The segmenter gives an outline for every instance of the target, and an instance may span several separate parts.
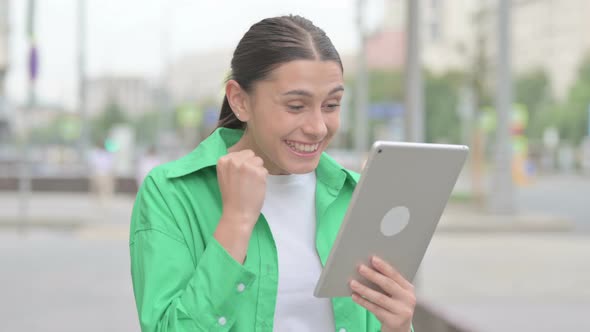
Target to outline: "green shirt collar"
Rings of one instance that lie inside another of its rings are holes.
[[[167,178],[176,178],[197,172],[202,169],[216,165],[218,159],[222,156],[227,154],[228,148],[237,143],[243,134],[243,130],[224,128],[218,128],[207,138],[198,145],[192,152],[181,158],[171,163],[167,173]],[[356,184],[358,177],[356,174],[346,169],[325,153],[320,156],[320,161],[316,170],[317,178],[332,190],[339,191],[347,178],[351,181]]]
[[[243,133],[241,130],[224,128],[218,128],[208,137],[199,144],[193,151],[181,158],[172,162],[169,166],[169,170],[167,174],[167,178],[176,178],[200,171],[202,169],[216,165],[219,158],[228,153],[227,149],[239,141]]]

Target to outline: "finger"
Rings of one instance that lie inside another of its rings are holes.
[[[370,312],[374,314],[379,321],[384,321],[390,313],[388,311],[372,302],[362,297],[361,295],[357,293],[353,293],[352,296],[352,300],[366,309]]]
[[[224,166],[229,160],[229,155],[225,155],[218,158],[217,164],[218,168],[220,168]]]
[[[234,153],[229,153],[219,158],[217,162],[217,167],[218,171],[221,170],[223,171],[227,169],[227,168],[239,166],[244,158],[244,155],[239,152],[232,152]]]
[[[259,167],[263,166],[264,163],[262,158],[261,158],[257,156],[253,156],[247,161],[249,162],[253,165]]]
[[[413,315],[412,311],[407,309],[403,309],[403,307],[400,307],[400,313],[393,313],[371,302],[364,298],[358,293],[352,293],[352,300],[369,311],[374,314],[377,319],[382,323],[382,326],[388,325],[389,326],[398,326],[407,325],[411,326],[411,322]],[[401,302],[399,305],[402,306]]]
[[[371,263],[375,268],[377,270],[386,276],[393,280],[403,288],[405,289],[412,290],[414,289],[414,286],[407,280],[390,264],[384,260],[376,256],[372,256]]]
[[[393,302],[392,298],[382,293],[372,289],[361,283],[355,280],[351,280],[350,286],[353,292],[358,294],[362,296],[369,301],[389,311],[393,311],[392,302]]]
[[[372,282],[381,288],[385,292],[389,295],[395,297],[401,297],[400,293],[405,292],[405,290],[395,281],[382,273],[363,264],[359,268],[359,273],[368,280]]]
[[[258,175],[259,176],[266,179],[266,178],[268,175],[269,174],[267,169],[262,166],[260,166],[256,168],[256,172]]]
[[[236,165],[240,165],[246,161],[247,160],[255,156],[254,152],[252,150],[246,149],[247,150],[242,150],[237,152],[232,155],[232,159],[236,162]]]
[[[237,157],[236,161],[240,167],[249,167],[247,168],[253,167],[254,169],[261,168],[264,166],[264,162],[262,158],[258,156],[251,150],[243,150],[241,154]]]
[[[246,167],[254,172],[257,176],[261,177],[265,177],[269,174],[268,173],[267,169],[264,167],[264,163],[263,159],[259,157],[254,155],[254,156],[249,157],[243,161],[244,167]]]
[[[255,156],[255,154],[253,150],[249,149],[245,149],[238,152],[237,151],[238,155],[239,155],[245,159],[247,158],[251,158],[251,157]]]
[[[242,150],[234,152],[231,152],[220,158],[218,162],[219,164],[219,161],[224,161],[229,164],[230,163],[235,166],[238,166],[242,164],[245,160],[254,156],[255,156],[254,152],[251,150],[246,149],[248,150]]]

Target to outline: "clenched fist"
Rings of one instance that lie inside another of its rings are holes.
[[[217,167],[218,182],[222,198],[222,216],[215,234],[216,238],[237,261],[243,262],[251,233],[258,219],[264,202],[266,190],[266,180],[268,172],[263,165],[263,160],[251,150],[243,150],[229,153],[218,160]]]

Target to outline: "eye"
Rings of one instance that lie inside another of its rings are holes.
[[[324,106],[324,108],[328,111],[335,111],[339,109],[340,105],[341,104],[335,103],[331,103]]]
[[[290,109],[288,110],[295,111],[299,111],[303,109],[305,107],[302,105],[288,105],[286,106]]]

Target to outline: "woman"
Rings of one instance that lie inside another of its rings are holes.
[[[142,331],[410,331],[415,302],[413,287],[387,263],[374,257],[371,266],[360,266],[362,274],[383,288],[384,293],[376,292],[355,281],[351,282],[353,298],[320,299],[313,297],[313,289],[328,255],[359,176],[343,168],[323,152],[338,129],[340,102],[343,95],[343,68],[338,54],[325,32],[298,15],[265,19],[253,25],[238,44],[231,63],[232,73],[228,80],[218,128],[189,155],[154,169],[144,182],[138,194],[133,213],[130,240],[133,285]]]

